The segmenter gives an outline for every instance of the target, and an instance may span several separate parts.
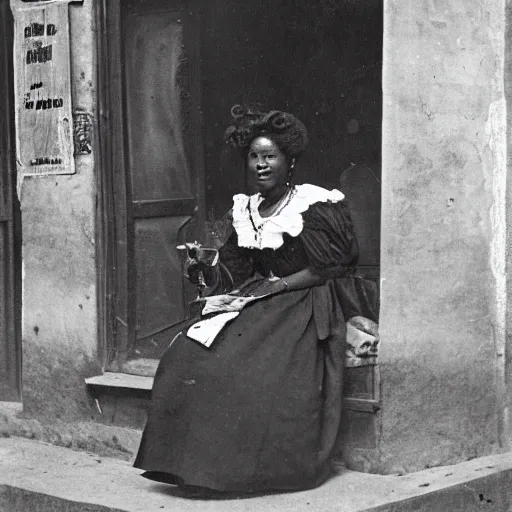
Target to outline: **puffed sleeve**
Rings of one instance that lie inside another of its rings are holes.
[[[326,279],[335,279],[334,287],[339,298],[345,319],[360,315],[378,322],[378,293],[376,284],[372,281],[356,275],[356,266],[358,258],[358,245],[346,200],[335,203],[315,203],[303,214],[304,226],[301,236],[312,270]]]
[[[319,202],[312,205],[303,214],[304,227],[301,236],[302,242],[309,260],[310,268],[317,274],[325,278],[335,278],[350,275],[355,271],[359,253],[358,245],[346,200],[335,203],[329,202]]]

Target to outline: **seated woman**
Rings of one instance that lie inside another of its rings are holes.
[[[203,271],[208,285],[219,291],[225,280],[220,266],[227,266],[233,276],[235,288],[229,295],[207,297],[201,318],[195,318],[172,342],[162,357],[154,380],[152,406],[134,466],[147,470],[144,476],[159,481],[222,491],[255,492],[278,490],[299,490],[318,486],[330,476],[341,416],[343,375],[347,319],[360,315],[374,320],[374,314],[360,297],[358,279],[354,276],[358,255],[358,247],[344,196],[341,192],[307,184],[292,186],[294,166],[307,145],[308,136],[304,125],[292,115],[280,111],[262,112],[236,107],[232,111],[234,123],[226,132],[227,139],[240,149],[246,166],[255,179],[259,192],[250,196],[239,194],[234,197],[230,236],[219,252],[221,264],[209,269],[194,260],[188,270],[191,281],[197,280],[198,269]],[[216,334],[205,341],[195,330],[213,329]]]

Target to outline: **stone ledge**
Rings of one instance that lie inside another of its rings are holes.
[[[153,383],[153,377],[141,376],[123,373],[105,372],[104,374],[87,378],[85,379],[85,383],[89,386],[95,386],[134,389],[146,391],[151,391]]]
[[[488,456],[451,466],[434,468],[400,477],[364,474],[342,469],[338,475],[319,488],[309,491],[232,499],[198,499],[171,486],[150,482],[140,477],[141,471],[133,468],[129,462],[116,460],[18,438],[0,439],[0,509],[15,512],[34,510],[58,512],[159,512],[163,510],[185,512],[221,511],[226,512],[317,512],[403,512],[413,510],[417,512],[476,512],[487,506],[495,512],[509,511],[512,500],[512,453]]]

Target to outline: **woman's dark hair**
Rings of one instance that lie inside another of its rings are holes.
[[[275,142],[287,157],[297,159],[306,148],[308,141],[308,136],[306,128],[302,122],[291,114],[285,112],[274,110],[267,112],[252,108],[236,105],[231,108],[231,114],[234,120],[232,125],[228,127],[225,133],[225,140],[240,150],[245,157],[252,141],[258,136],[266,136]]]

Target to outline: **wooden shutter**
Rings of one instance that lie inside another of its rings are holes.
[[[203,169],[200,113],[197,11],[190,2],[155,0],[112,0],[105,4],[108,72],[110,79],[107,96],[109,117],[107,121],[111,128],[108,166],[112,176],[111,189],[112,221],[110,227],[113,245],[112,258],[113,265],[111,311],[113,324],[111,332],[110,351],[116,357],[110,358],[112,370],[130,371],[129,361],[135,359],[158,359],[169,341],[167,327],[183,320],[187,313],[188,292],[184,281],[176,247],[185,238],[198,238],[203,224]]]

